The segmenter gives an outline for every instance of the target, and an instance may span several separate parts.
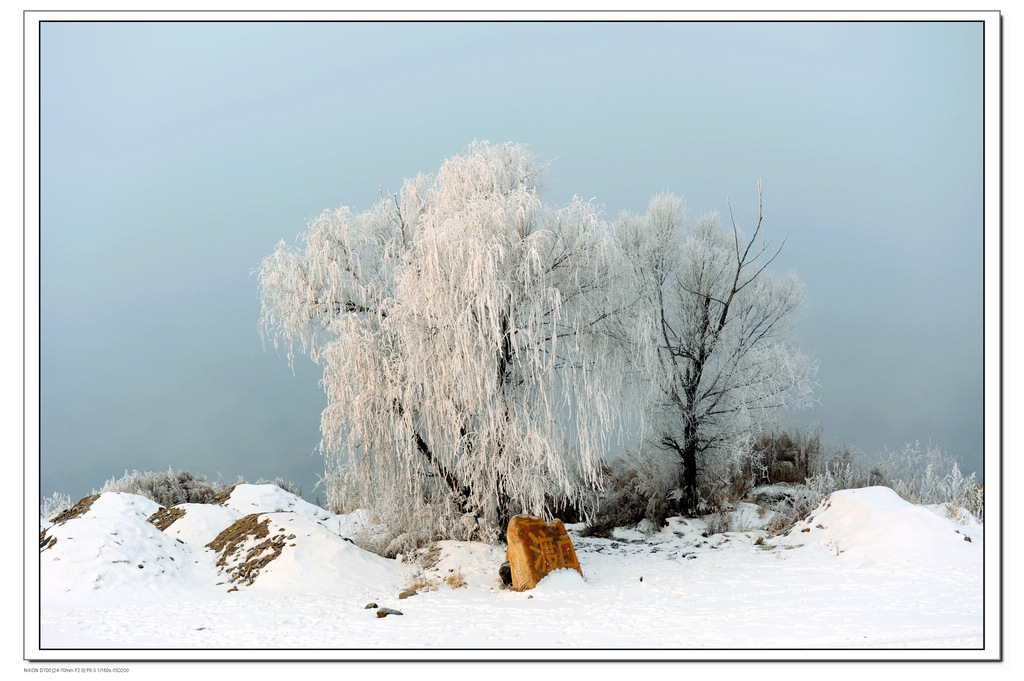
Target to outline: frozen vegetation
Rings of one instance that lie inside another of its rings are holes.
[[[44,521],[40,555],[40,648],[43,658],[74,651],[74,657],[132,659],[158,650],[181,649],[185,659],[250,658],[454,657],[474,651],[528,649],[543,657],[590,659],[600,655],[650,658],[723,657],[719,651],[757,651],[760,657],[805,655],[809,651],[831,651],[829,657],[856,657],[866,650],[959,650],[967,656],[994,644],[983,620],[984,526],[971,515],[947,506],[914,506],[885,486],[833,492],[805,518],[779,534],[768,531],[774,512],[752,503],[738,503],[716,532],[708,519],[673,517],[661,528],[646,522],[613,530],[604,537],[585,536],[583,523],[568,526],[585,576],[563,571],[550,574],[534,590],[520,593],[503,587],[497,571],[505,555],[502,543],[444,540],[399,559],[383,559],[348,540],[374,528],[363,511],[336,516],[272,485],[238,485],[213,504],[180,503],[169,512],[145,496],[108,491],[95,498],[86,512],[53,525]],[[232,552],[216,540],[226,528],[252,514],[267,524],[266,536],[238,535]],[[379,618],[381,607],[403,613]]]

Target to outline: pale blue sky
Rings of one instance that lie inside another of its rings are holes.
[[[343,204],[362,211],[411,174],[431,172],[474,139],[522,142],[551,164],[546,200],[559,205],[577,194],[604,205],[611,219],[625,209],[643,211],[652,195],[667,189],[685,197],[692,216],[733,206],[742,227],[756,217],[756,182],[764,182],[765,225],[770,235],[790,237],[778,266],[798,272],[808,288],[808,301],[799,326],[804,348],[820,362],[820,406],[799,416],[800,423],[821,422],[826,442],[874,453],[912,440],[931,441],[982,475],[982,319],[983,157],[982,24],[918,22],[796,23],[42,23],[40,34],[41,493],[60,491],[77,498],[128,470],[188,469],[215,478],[285,477],[311,491],[323,461],[314,451],[324,399],[316,366],[300,359],[296,373],[257,335],[258,289],[251,272],[279,239],[293,240],[310,217]]]

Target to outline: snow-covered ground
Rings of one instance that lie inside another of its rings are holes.
[[[740,505],[730,520],[735,531],[708,535],[704,521],[676,518],[659,530],[616,529],[612,538],[580,537],[581,525],[569,527],[584,574],[563,570],[548,576],[533,590],[521,593],[502,588],[498,574],[504,547],[466,542],[442,541],[426,567],[375,556],[347,540],[366,520],[360,513],[336,517],[272,485],[238,485],[224,505],[183,504],[159,523],[148,521],[160,507],[142,496],[103,493],[84,515],[44,528],[39,556],[38,642],[31,627],[26,633],[31,659],[147,659],[166,650],[186,659],[490,658],[510,649],[530,650],[530,657],[593,659],[602,657],[651,659],[728,658],[870,658],[993,659],[999,633],[985,629],[984,528],[972,519],[953,522],[939,509],[911,505],[883,486],[838,492],[785,535],[770,536],[754,505]],[[226,528],[252,513],[265,534],[257,538],[241,535],[219,551],[206,547]],[[402,612],[379,618],[377,610],[387,607]],[[411,587],[418,593],[403,599],[398,595]]]

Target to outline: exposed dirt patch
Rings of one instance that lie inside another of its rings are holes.
[[[64,510],[50,520],[53,524],[58,525],[66,522],[71,519],[76,518],[86,513],[91,507],[95,500],[99,498],[100,494],[95,494],[83,498],[72,507]]]
[[[96,494],[85,497],[70,508],[66,509],[53,517],[50,521],[54,525],[60,525],[74,518],[76,518],[88,512],[95,500],[99,498],[100,494]],[[47,530],[40,531],[40,551],[51,548],[58,540],[54,537],[48,537]]]
[[[236,486],[234,485],[216,495],[206,503],[220,505],[224,505],[229,499]]]
[[[162,508],[147,519],[152,524],[162,531],[164,531],[172,524],[179,519],[185,516],[186,510],[176,507]],[[224,505],[229,498],[236,486],[231,486],[206,501],[196,503],[205,503],[213,505]]]
[[[185,516],[185,510],[175,507],[170,508],[162,508],[146,520],[155,526],[160,530],[164,531],[172,524],[179,519]]]
[[[251,538],[265,538],[269,533],[269,518],[265,518],[261,523],[259,519],[259,513],[247,515],[226,528],[213,540],[206,546],[226,555],[232,553],[237,549],[238,545]]]
[[[441,551],[438,545],[435,543],[416,550],[414,560],[424,569],[430,569],[434,568],[441,558]]]
[[[279,556],[287,543],[294,535],[286,536],[282,527],[280,534],[270,535],[270,518],[259,519],[261,514],[249,514],[222,531],[208,546],[221,554],[216,564],[221,570],[229,571],[229,581],[250,586],[264,567]]]

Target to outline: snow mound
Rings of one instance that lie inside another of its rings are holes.
[[[506,558],[505,547],[476,542],[445,540],[437,543],[439,558],[429,574],[442,582],[456,575],[460,579],[453,581],[448,581],[449,585],[456,584],[472,589],[492,589],[501,586],[498,568]]]
[[[255,513],[290,512],[318,522],[335,534],[345,537],[352,537],[370,522],[368,513],[362,509],[346,515],[334,515],[272,484],[240,484],[230,489],[218,503],[182,503],[168,510],[174,521],[162,528],[167,533],[191,544],[205,546],[214,540],[220,532],[247,515]]]
[[[317,521],[296,512],[254,513],[242,518],[221,533],[211,545],[218,553],[217,564],[226,583],[233,583],[231,590],[251,586],[266,589],[286,590],[290,593],[321,593],[376,592],[383,583],[398,588],[408,576],[408,568],[396,561],[381,557],[360,548],[329,530]]]
[[[771,522],[772,514],[764,512],[764,509],[756,504],[747,502],[739,502],[729,514],[729,524],[733,532],[749,532],[763,530],[769,527]]]
[[[40,535],[40,576],[44,600],[95,599],[102,601],[174,600],[204,592],[210,595],[249,588],[286,590],[292,594],[377,592],[383,583],[396,590],[408,580],[408,566],[361,549],[334,530],[354,531],[367,521],[363,515],[335,516],[273,485],[237,485],[220,504],[185,503],[167,509],[140,495],[109,492],[82,500],[72,514],[54,524],[48,524]]]
[[[372,520],[369,511],[362,509],[358,509],[352,512],[342,515],[333,515],[326,520],[320,522],[328,529],[334,533],[343,537],[350,538],[355,536],[365,528],[372,525]]]
[[[171,597],[188,592],[196,581],[203,581],[212,576],[209,563],[196,557],[183,542],[162,532],[146,519],[161,508],[146,497],[124,493],[104,493],[97,498],[88,511],[80,516],[49,527],[40,537],[40,580],[47,587],[42,593],[45,598],[62,599],[78,597],[101,596],[106,600]]]
[[[532,591],[539,594],[564,594],[578,591],[587,586],[583,576],[577,570],[569,568],[563,568],[551,572],[544,576],[537,584]]]
[[[186,503],[177,505],[171,510],[175,518],[172,523],[163,529],[164,533],[188,544],[200,547],[204,547],[214,540],[225,529],[243,517],[242,513],[230,507],[213,504]]]
[[[361,550],[331,530],[366,522],[365,514],[349,514],[318,521],[295,511],[244,512],[236,508],[185,504],[162,510],[145,498],[113,493],[88,497],[40,536],[39,646],[54,654],[93,649],[121,651],[167,649],[310,651],[424,649],[686,650],[691,649],[938,649],[985,650],[983,528],[955,524],[941,508],[914,507],[887,489],[838,491],[785,537],[745,537],[736,532],[706,536],[705,521],[676,517],[642,541],[572,536],[585,579],[574,570],[553,571],[528,593],[501,588],[496,571],[505,557],[502,545],[449,541],[422,549],[425,568],[389,560]],[[222,531],[248,518],[233,535],[236,552],[215,551],[202,542],[223,522]],[[262,489],[245,500],[245,488],[234,504],[266,500],[289,507],[288,498]],[[406,616],[381,619],[363,605],[372,602],[402,610]],[[239,567],[259,568],[253,580],[230,578]],[[398,593],[411,586],[422,593],[405,601]],[[434,590],[412,586],[420,582],[437,584]]]
[[[162,508],[159,504],[143,496],[128,493],[108,492],[102,494],[94,501],[89,509],[81,517],[85,517],[101,519],[117,519],[133,517],[145,520]]]
[[[983,535],[979,528],[969,528],[942,517],[924,507],[914,505],[904,500],[890,488],[877,487],[838,491],[829,496],[805,520],[798,523],[786,534],[769,540],[777,546],[816,546],[843,557],[870,563],[897,562],[970,567],[981,563],[983,551]]]
[[[706,535],[707,525],[704,520],[696,518],[669,517],[666,521],[665,526],[660,530],[659,537],[667,541],[681,541],[687,544],[698,544]]]
[[[946,502],[939,504],[934,504],[923,506],[930,511],[944,518],[949,519],[973,532],[981,533],[983,530],[983,523],[969,511],[961,507]]]
[[[223,506],[239,511],[242,516],[254,513],[266,513],[284,511],[289,511],[319,522],[326,522],[333,517],[331,513],[294,495],[273,484],[239,484],[232,489],[227,499],[223,502]]]

